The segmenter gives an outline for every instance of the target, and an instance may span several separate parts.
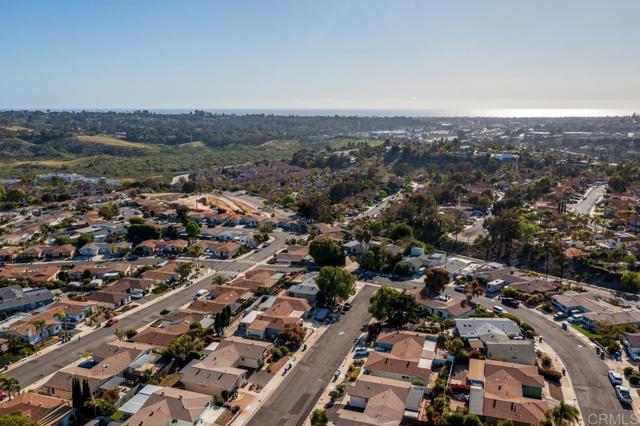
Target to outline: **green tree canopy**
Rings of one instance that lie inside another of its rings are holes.
[[[311,426],[324,426],[328,425],[329,420],[327,412],[325,409],[317,409],[313,411],[311,418]]]
[[[371,297],[369,311],[375,318],[381,321],[386,321],[391,327],[400,327],[407,323],[414,322],[418,319],[420,308],[415,298],[411,295],[387,286],[379,287]]]
[[[353,275],[344,269],[328,266],[324,266],[320,271],[316,279],[316,283],[320,290],[321,295],[327,304],[333,304],[336,299],[344,300],[347,299],[353,290],[355,279]]]
[[[345,254],[341,246],[334,240],[326,238],[316,238],[309,244],[309,253],[317,264],[321,266],[344,266],[345,262]]]
[[[0,416],[0,426],[37,426],[38,422],[28,417],[23,415],[18,409],[16,411]]]
[[[430,294],[435,295],[442,293],[445,287],[450,281],[451,277],[448,271],[442,268],[432,268],[426,271],[424,279],[425,288]]]
[[[636,294],[640,291],[640,272],[636,272],[630,271],[632,272],[627,272],[622,276],[621,281],[621,289],[626,292]]]
[[[187,235],[191,238],[195,238],[199,236],[201,232],[200,226],[194,221],[190,220],[187,222],[186,229]]]
[[[160,229],[154,226],[147,224],[131,224],[127,230],[127,240],[136,243],[147,240],[154,239],[158,239],[161,237],[161,233]]]

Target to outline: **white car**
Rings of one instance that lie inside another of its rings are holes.
[[[608,377],[610,381],[613,385],[621,385],[623,384],[623,380],[621,375],[611,370],[609,371],[608,372]]]
[[[202,289],[197,291],[194,297],[197,298],[198,298],[210,295],[209,294],[209,291],[205,289]]]
[[[504,314],[508,311],[500,306],[494,306],[492,310],[493,310],[494,313],[499,314]]]

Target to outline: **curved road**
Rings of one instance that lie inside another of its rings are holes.
[[[562,329],[560,325],[524,307],[513,309],[507,307],[508,311],[516,315],[524,321],[530,324],[556,352],[563,363],[572,382],[577,399],[586,426],[600,426],[631,425],[633,411],[622,406],[616,397],[614,389],[607,376],[608,367],[585,342],[571,333]],[[486,306],[498,305],[497,301],[481,296],[477,301]]]

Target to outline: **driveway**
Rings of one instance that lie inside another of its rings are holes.
[[[354,299],[352,308],[339,321],[328,328],[325,332],[308,351],[298,365],[291,371],[289,375],[256,413],[248,424],[256,426],[286,426],[301,425],[310,413],[322,393],[333,377],[334,372],[341,364],[351,349],[355,338],[359,336],[361,326],[369,321],[371,316],[368,312],[369,298],[376,289],[371,286],[365,286]]]

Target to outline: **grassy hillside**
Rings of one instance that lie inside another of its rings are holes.
[[[4,161],[0,159],[0,177],[18,177],[57,171],[74,172],[92,176],[101,176],[119,178],[145,178],[153,176],[167,176],[186,170],[204,170],[219,166],[243,163],[268,159],[289,158],[298,148],[283,146],[276,149],[271,145],[265,146],[252,146],[236,144],[218,148],[205,147],[199,144],[189,144],[185,146],[155,146],[150,149],[131,148],[129,147],[119,150],[117,155],[99,152],[109,145],[99,145],[99,149],[94,147],[83,148],[81,153],[57,150],[54,156],[14,156]],[[87,154],[97,149],[99,153],[92,155]]]
[[[105,154],[119,156],[126,156],[134,154],[143,154],[155,152],[159,152],[158,148],[154,146],[131,142],[115,138],[104,136],[94,136],[83,135],[62,139],[58,139],[50,141],[46,144],[52,148],[64,152],[84,156],[88,155]]]

